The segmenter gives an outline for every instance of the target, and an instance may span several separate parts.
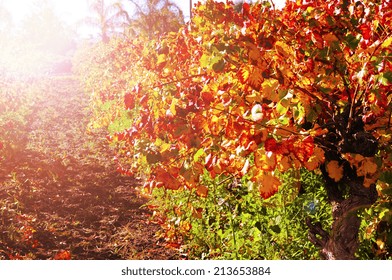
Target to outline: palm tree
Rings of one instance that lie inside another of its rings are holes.
[[[184,18],[182,10],[174,3],[169,0],[144,0],[140,1],[134,0],[129,0],[133,5],[136,11],[130,22],[130,32],[134,35],[139,35],[142,33],[146,34],[149,38],[153,38],[164,33],[178,30],[184,23]]]
[[[101,40],[105,43],[107,43],[112,35],[121,32],[119,29],[123,27],[124,23],[129,20],[129,16],[124,7],[122,2],[108,3],[104,0],[89,0],[89,6],[92,13],[92,16],[83,21],[90,26],[99,29]]]

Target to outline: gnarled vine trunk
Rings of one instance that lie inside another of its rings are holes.
[[[363,177],[349,176],[345,183],[349,193],[345,198],[338,184],[334,182],[326,176],[326,186],[329,198],[332,205],[333,224],[329,233],[322,228],[320,223],[312,223],[310,219],[306,220],[309,228],[309,237],[312,242],[321,249],[321,254],[323,258],[331,260],[342,260],[355,259],[355,254],[359,246],[359,240],[358,235],[361,221],[358,215],[358,211],[370,206],[377,200],[377,192],[374,184],[367,188],[363,186]]]
[[[329,201],[332,206],[332,212],[333,222],[331,230],[328,232],[322,228],[320,223],[314,223],[309,219],[307,219],[307,224],[309,228],[309,238],[313,244],[321,248],[321,255],[326,259],[355,259],[355,254],[359,246],[359,239],[358,237],[361,221],[358,215],[361,210],[370,206],[376,202],[378,196],[375,183],[365,188],[363,176],[358,176],[356,168],[351,165],[343,156],[345,154],[356,154],[366,157],[374,157],[378,150],[378,142],[371,133],[366,132],[364,126],[361,115],[364,110],[363,104],[359,103],[353,107],[348,105],[343,112],[333,117],[334,121],[326,125],[329,131],[329,133],[314,140],[322,146],[325,153],[326,163],[320,166],[325,182],[325,186]],[[336,182],[329,174],[325,164],[331,161],[337,161],[339,165],[343,168],[343,177]]]

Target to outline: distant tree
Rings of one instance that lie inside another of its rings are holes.
[[[99,32],[102,42],[107,43],[112,35],[123,32],[124,23],[129,23],[129,17],[128,13],[125,9],[124,5],[120,2],[109,3],[109,1],[101,0],[89,0],[89,6],[93,16],[87,18],[85,21],[86,24],[93,28],[98,28]]]
[[[129,0],[130,3],[132,3],[136,10],[135,14],[130,19],[130,35],[137,35],[141,33],[145,33],[150,38],[156,37],[157,35],[173,31],[177,31],[184,23],[184,18],[183,11],[174,2],[167,0]]]
[[[47,0],[45,1],[34,1],[32,7],[32,13],[26,17],[22,24],[21,30],[17,34],[20,40],[31,43],[34,48],[40,51],[43,51],[58,55],[63,55],[75,47],[74,34],[71,28],[67,27],[65,23],[60,20],[54,9],[53,2]]]

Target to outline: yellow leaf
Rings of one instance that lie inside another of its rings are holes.
[[[384,48],[388,48],[392,43],[392,36],[391,36],[385,40],[382,44],[381,47]]]
[[[330,161],[326,166],[326,169],[330,178],[331,178],[336,182],[340,181],[342,179],[343,175],[343,166],[340,166],[338,162],[339,161],[332,160],[334,161]]]
[[[176,114],[176,110],[175,106],[177,105],[178,101],[178,99],[173,99],[171,104],[170,107],[170,111],[174,117]]]
[[[262,96],[260,95],[261,94],[255,91],[252,91],[252,93],[248,95],[245,96],[246,101],[250,103],[255,103],[262,102]]]
[[[277,89],[279,85],[279,82],[275,79],[267,79],[269,80],[265,80],[262,84],[262,92],[265,98],[270,100],[274,102],[278,102],[279,100],[279,96],[276,92]]]
[[[157,61],[157,65],[164,63],[166,60],[166,55],[164,54],[160,54],[158,57]]]
[[[251,70],[250,67],[246,66],[242,66],[239,70],[237,74],[238,74],[238,77],[241,83],[245,84],[248,80],[250,75]]]
[[[307,13],[311,14],[310,13],[314,10],[314,8],[310,6],[306,9]],[[302,4],[302,3],[301,2],[301,4]]]
[[[278,53],[279,54],[283,57],[285,58],[289,57],[290,53],[292,52],[292,48],[285,43],[281,41],[277,41],[275,44],[276,49]]]
[[[302,76],[297,83],[301,86],[305,87],[310,85],[314,82],[311,79],[305,76]],[[287,76],[291,77],[289,76],[294,74],[293,73],[289,73],[291,74]]]

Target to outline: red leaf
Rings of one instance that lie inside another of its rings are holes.
[[[243,3],[242,10],[243,8],[243,15],[248,17],[250,20],[254,20],[254,18],[251,14],[250,9],[250,4],[248,3]]]
[[[363,37],[365,40],[369,40],[371,37],[371,29],[369,25],[365,23],[363,24],[359,27],[361,31],[361,33]]]
[[[277,143],[275,139],[274,138],[270,138],[266,140],[264,144],[266,152],[267,151],[276,152],[277,150]]]
[[[125,108],[130,110],[134,109],[135,105],[135,96],[133,92],[129,93],[126,93],[124,97]]]
[[[203,91],[201,94],[201,96],[205,104],[208,105],[212,102],[213,102],[215,97],[214,96],[212,92],[207,92]]]

